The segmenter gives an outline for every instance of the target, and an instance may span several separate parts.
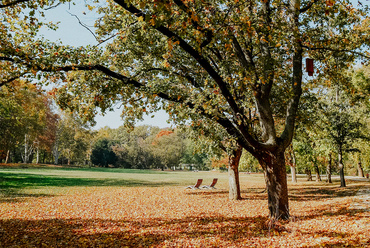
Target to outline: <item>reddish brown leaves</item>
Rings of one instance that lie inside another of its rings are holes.
[[[346,196],[347,192],[333,187],[325,190],[300,186],[290,187],[292,222],[272,222],[267,219],[267,206],[266,193],[261,193],[264,184],[243,181],[242,188],[247,189],[242,193],[243,201],[228,201],[227,196],[227,182],[219,182],[219,190],[184,190],[184,187],[161,187],[157,188],[141,187],[133,188],[111,187],[74,187],[58,189],[59,196],[24,198],[5,200],[0,203],[0,246],[41,247],[208,247],[362,247],[369,246],[370,212],[348,209],[354,197]],[[54,194],[56,189],[50,189]]]

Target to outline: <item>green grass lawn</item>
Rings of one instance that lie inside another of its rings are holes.
[[[5,198],[49,196],[53,196],[63,194],[72,188],[91,187],[106,187],[110,186],[117,187],[160,187],[171,186],[176,187],[196,184],[195,183],[199,177],[203,179],[203,185],[211,184],[213,178],[219,178],[217,188],[221,189],[228,190],[228,172],[208,171],[195,172],[187,171],[176,171],[142,170],[114,168],[67,168],[61,167],[29,166],[28,168],[24,166],[16,167],[0,167],[0,197]],[[264,179],[262,174],[252,174],[240,173],[240,181],[242,192],[246,193],[255,190],[259,191],[264,188]],[[324,182],[306,182],[305,178],[301,177],[298,184],[315,186],[324,185]]]
[[[198,178],[203,178],[203,185],[208,185],[212,182],[213,178],[219,178],[216,187],[228,191],[228,173],[216,171],[202,171],[198,172],[184,171],[137,170],[133,169],[109,168],[65,168],[61,167],[29,166],[28,168],[24,166],[17,167],[0,167],[0,198],[5,199],[11,199],[27,197],[42,197],[62,195],[77,191],[84,187],[167,187],[184,187],[188,185],[194,185]],[[241,188],[248,188],[242,183],[254,183],[256,189],[259,190],[264,187],[264,180],[262,174],[255,174],[251,175],[244,173],[240,173]]]

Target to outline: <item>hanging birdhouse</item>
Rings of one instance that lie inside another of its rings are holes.
[[[314,68],[314,63],[313,65],[314,60],[309,58],[306,58],[306,71],[307,71],[309,76],[313,76]]]

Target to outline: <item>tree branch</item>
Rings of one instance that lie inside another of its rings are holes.
[[[86,24],[82,23],[78,16],[67,11],[70,15],[75,17],[78,21],[80,25],[86,29],[94,36],[95,40],[99,42],[100,44],[101,42],[97,37],[95,34]]]
[[[195,28],[202,32],[205,35],[206,39],[201,43],[200,47],[202,48],[208,45],[212,40],[212,39],[214,36],[212,31],[204,28],[197,22],[192,18],[192,14],[193,16],[194,14],[185,4],[182,0],[174,0],[175,4],[182,10],[186,13],[187,13],[191,21]]]
[[[242,113],[241,109],[240,109],[228,88],[226,83],[219,74],[218,74],[207,60],[183,39],[173,32],[166,27],[161,25],[157,26],[154,26],[154,28],[168,38],[178,41],[181,48],[198,62],[198,63],[218,85],[220,89],[222,94],[225,98],[233,112],[235,117],[238,118]],[[127,4],[124,0],[113,0],[115,2],[129,12],[137,17],[142,17],[145,21],[146,14],[132,5]],[[246,138],[249,143],[257,145],[258,142],[249,134],[245,127],[242,127],[245,131]],[[244,125],[243,123],[240,125]]]
[[[10,7],[16,5],[20,3],[27,2],[31,1],[29,0],[18,0],[5,4],[0,4],[0,9],[3,8]]]
[[[313,0],[310,2],[304,7],[299,10],[300,13],[303,13],[309,10],[315,3],[319,2],[319,0]]]
[[[20,78],[21,77],[27,73],[23,73],[21,74],[16,76],[4,81],[0,82],[0,88],[5,85],[10,83],[15,80]]]
[[[302,45],[302,47],[307,49],[310,50],[320,50],[336,52],[346,52],[354,54],[367,59],[370,59],[370,56],[368,55],[363,54],[365,53],[357,52],[352,50],[346,49],[337,49],[326,47],[310,47]]]

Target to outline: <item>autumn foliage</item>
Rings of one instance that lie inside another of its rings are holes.
[[[71,187],[60,188],[57,195],[43,194],[25,194],[10,198],[0,198],[0,247],[7,247],[366,247],[370,246],[369,230],[370,220],[369,211],[353,208],[356,190],[367,186],[352,183],[345,189],[334,186],[317,186],[307,183],[297,186],[290,186],[292,220],[288,222],[269,222],[267,216],[267,194],[262,192],[264,186],[262,181],[257,183],[244,180],[242,196],[243,201],[228,201],[227,196],[227,181],[219,182],[217,190],[185,190],[183,186],[159,187]]]

